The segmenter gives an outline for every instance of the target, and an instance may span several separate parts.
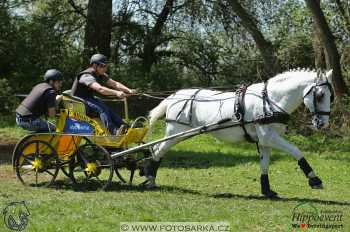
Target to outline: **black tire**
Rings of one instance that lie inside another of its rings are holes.
[[[144,183],[145,179],[144,177],[140,177],[139,173],[136,171],[140,170],[142,163],[145,158],[149,157],[149,152],[147,151],[141,152],[143,151],[136,153],[123,157],[119,157],[119,158],[114,160],[115,164],[114,165],[115,172],[119,180],[123,183],[131,185],[134,184],[136,185]]]
[[[50,185],[54,182],[59,170],[60,166],[59,160],[56,151],[48,142],[39,140],[33,140],[23,144],[18,150],[15,155],[14,160],[14,166],[18,179],[25,185],[37,187],[46,187]],[[35,151],[32,152],[28,152],[31,145]]]
[[[106,190],[110,185],[113,177],[114,163],[110,155],[106,149],[99,145],[91,143],[88,143],[78,147],[76,155],[73,161],[69,166],[69,174],[72,181],[76,187],[81,188],[90,188],[96,190]]]
[[[18,152],[28,140],[32,137],[34,136],[32,135],[27,135],[25,136],[16,144],[12,154],[12,163],[14,169],[15,167],[15,162],[17,155]]]

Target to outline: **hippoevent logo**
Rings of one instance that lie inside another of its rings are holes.
[[[12,230],[17,231],[23,231],[27,226],[29,221],[28,216],[29,218],[30,213],[26,204],[24,200],[20,202],[13,202],[8,204],[3,210],[4,223],[8,229]]]
[[[343,230],[343,212],[336,210],[320,210],[310,203],[304,202],[305,203],[300,203],[293,209],[292,216],[292,227],[296,229],[305,230],[320,229],[339,230]]]

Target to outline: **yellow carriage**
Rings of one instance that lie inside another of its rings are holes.
[[[137,118],[123,134],[117,135],[111,135],[103,125],[99,119],[89,117],[86,113],[85,105],[82,99],[65,94],[62,99],[60,112],[57,123],[55,132],[45,133],[33,133],[25,136],[19,141],[14,149],[12,163],[17,176],[23,184],[33,186],[49,186],[54,182],[60,170],[76,185],[84,184],[93,186],[97,189],[105,189],[111,184],[114,172],[120,180],[120,181],[131,184],[134,177],[134,173],[139,167],[142,160],[146,159],[149,155],[147,149],[143,151],[114,159],[111,158],[111,153],[118,152],[128,149],[130,146],[142,144],[145,136],[148,130],[148,120],[143,117]]]

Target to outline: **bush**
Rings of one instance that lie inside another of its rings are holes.
[[[6,79],[0,79],[0,114],[3,115],[7,115],[12,113],[17,105],[18,102],[14,96],[14,92],[13,90]]]
[[[331,107],[330,124],[329,128],[321,130],[326,137],[333,138],[340,138],[344,137],[349,136],[350,132],[350,120],[349,122],[350,114],[350,97],[345,97],[340,100],[338,99],[333,103]],[[311,127],[311,115],[309,111],[303,106],[298,109],[293,115],[292,113],[291,119],[288,125],[290,134],[300,134],[305,136],[309,136],[315,134],[315,130]]]

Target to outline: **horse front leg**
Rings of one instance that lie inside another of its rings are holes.
[[[278,194],[275,191],[271,190],[268,175],[270,158],[271,150],[273,150],[269,147],[267,147],[259,145],[260,161],[261,176],[260,177],[261,189],[261,193],[268,198],[276,198]]]
[[[314,171],[311,167],[298,148],[288,142],[275,131],[271,126],[265,125],[258,125],[256,126],[259,142],[262,146],[266,146],[278,149],[286,152],[292,155],[298,162],[299,166],[304,173],[308,180],[310,187],[314,189],[322,189],[323,187],[321,179],[317,177]]]

